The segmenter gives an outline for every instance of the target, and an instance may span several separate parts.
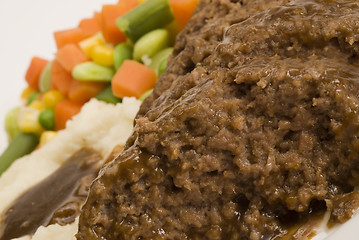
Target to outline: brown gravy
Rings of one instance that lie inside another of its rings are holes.
[[[63,225],[73,222],[80,212],[81,206],[85,200],[89,185],[96,176],[98,171],[98,163],[101,158],[99,154],[89,149],[83,149],[76,153],[60,168],[44,180],[21,195],[5,213],[4,222],[0,225],[4,226],[0,230],[0,240],[7,240],[35,233],[38,227],[56,223]]]
[[[179,35],[167,69],[159,79],[153,92],[143,103],[135,120],[134,132],[127,142],[123,153],[101,170],[101,174],[92,184],[88,199],[81,213],[77,240],[100,239],[182,239],[229,240],[246,239],[255,240],[274,239],[285,236],[292,228],[297,229],[296,221],[288,222],[286,217],[292,216],[296,219],[313,215],[310,207],[313,201],[320,201],[333,215],[335,222],[347,219],[356,208],[359,196],[353,194],[347,197],[341,197],[353,191],[358,182],[359,147],[359,36],[358,32],[359,12],[358,0],[201,0],[196,11],[184,30]],[[292,233],[299,239],[312,237],[312,232],[300,229],[298,234]],[[143,152],[152,157],[150,162],[143,158]],[[156,178],[151,177],[152,168],[159,173]],[[244,196],[247,202],[244,208],[239,196]]]

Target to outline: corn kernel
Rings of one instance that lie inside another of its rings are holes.
[[[147,0],[139,0],[139,2],[140,4],[146,1]]]
[[[34,109],[39,110],[39,111],[44,110],[45,107],[43,102],[39,100],[34,100],[34,102],[33,100],[29,106],[30,107]]]
[[[29,87],[28,87],[24,89],[21,94],[21,100],[26,103],[31,95],[36,92],[36,90]]]
[[[61,101],[65,98],[59,91],[55,90],[51,90],[43,94],[42,100],[44,104],[45,108],[49,109],[54,108],[57,103]]]
[[[43,129],[40,124],[38,120],[40,112],[39,110],[29,107],[22,107],[19,112],[17,122],[18,120],[18,126],[21,131],[27,133],[39,133],[43,131]]]
[[[97,34],[89,38],[83,40],[79,42],[79,46],[82,51],[90,58],[91,57],[91,53],[94,47],[98,45],[104,45],[105,43],[104,39],[103,38],[102,34]]]
[[[45,131],[41,134],[40,141],[40,147],[44,146],[46,144],[52,140],[57,136],[57,131]]]
[[[113,66],[114,62],[114,48],[110,46],[104,45],[98,45],[93,47],[91,54],[91,59],[96,63],[100,65],[107,66]]]

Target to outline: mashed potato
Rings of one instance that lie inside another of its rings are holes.
[[[84,106],[79,114],[67,123],[67,128],[59,132],[56,138],[45,146],[34,152],[17,160],[0,178],[0,223],[3,222],[4,214],[14,200],[31,187],[38,183],[56,170],[73,154],[82,148],[87,147],[91,148],[101,154],[103,161],[109,156],[115,146],[124,145],[127,139],[131,134],[133,126],[133,120],[141,103],[140,101],[133,98],[124,98],[122,103],[115,105],[105,103],[93,99]],[[75,239],[74,234],[77,230],[77,222],[64,227],[55,224],[47,227],[40,227],[34,236],[30,237],[23,237],[19,239]]]
[[[55,240],[74,240],[76,239],[74,235],[77,233],[78,225],[78,217],[75,222],[71,224],[65,226],[61,226],[57,224],[46,226],[48,227],[42,227],[44,226],[39,227],[35,234],[32,236],[25,236],[20,238],[12,239],[15,240],[50,240],[48,239]]]

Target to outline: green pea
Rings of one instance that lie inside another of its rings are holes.
[[[42,127],[47,130],[53,130],[55,126],[54,117],[54,110],[52,109],[46,109],[42,111],[41,112],[39,115],[39,122]]]
[[[110,82],[115,72],[113,68],[100,65],[93,62],[87,62],[76,65],[72,71],[72,76],[76,79],[82,81],[80,80],[87,81],[99,81]]]
[[[114,65],[116,70],[119,69],[123,62],[127,59],[132,59],[133,52],[133,48],[131,44],[127,43],[121,43],[116,46],[114,50]]]
[[[21,107],[18,107],[13,109],[8,112],[5,118],[5,130],[7,134],[8,138],[8,141],[11,142],[16,135],[20,132],[20,130],[17,123],[18,115],[20,108]]]
[[[50,86],[51,72],[52,62],[49,62],[46,66],[42,72],[40,76],[39,83],[39,88],[41,92],[45,92],[50,90]]]
[[[144,35],[135,43],[133,56],[135,60],[139,61],[141,60],[143,56],[150,57],[150,58],[163,49],[168,47],[170,42],[170,37],[169,32],[165,29],[156,29]]]

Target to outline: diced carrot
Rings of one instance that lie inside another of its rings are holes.
[[[138,5],[138,0],[128,0],[126,1],[121,1],[117,4],[113,5],[103,5],[101,15],[101,28],[103,35],[105,39],[108,43],[117,43],[122,42],[126,40],[126,37],[124,33],[117,27],[116,23],[116,19],[124,14]]]
[[[100,31],[100,25],[96,18],[94,17],[92,18],[86,18],[80,21],[78,27],[83,30],[84,34],[91,36],[95,34]]]
[[[61,64],[55,59],[52,64],[51,71],[50,81],[51,83],[51,89],[55,90],[59,90],[64,96],[67,96],[70,86],[73,80],[73,78],[71,74],[63,68]]]
[[[29,86],[30,87],[36,90],[39,90],[39,82],[40,76],[43,70],[46,66],[48,62],[48,61],[39,57],[33,57],[27,70],[25,77],[25,79]]]
[[[66,122],[71,119],[75,115],[80,112],[82,106],[81,104],[75,103],[69,100],[64,100],[60,102],[55,106],[55,130],[57,131],[66,128]]]
[[[99,12],[95,11],[93,17],[97,22],[99,24],[100,28],[101,31],[101,20],[102,16],[101,12]]]
[[[178,26],[182,29],[183,29],[191,17],[199,1],[200,0],[170,0],[170,5],[172,9],[175,19],[177,22]]]
[[[151,89],[155,86],[157,80],[156,73],[150,68],[136,61],[132,60],[125,60],[114,76],[112,80],[112,86],[113,94],[117,97],[122,98],[126,96],[130,97],[134,96],[138,98],[147,91]]]
[[[97,82],[83,81],[73,80],[73,82],[72,82],[69,90],[68,97],[71,101],[81,104],[83,104],[90,100],[90,99],[94,97],[106,87],[108,83],[102,82]]]
[[[54,32],[54,36],[56,43],[58,49],[59,49],[66,45],[71,43],[76,44],[86,38],[90,36],[91,35],[87,35],[81,28],[74,28],[70,29],[59,31]]]
[[[68,44],[60,48],[56,54],[56,58],[61,65],[69,72],[71,72],[74,67],[78,64],[88,61],[87,57],[76,44]]]

